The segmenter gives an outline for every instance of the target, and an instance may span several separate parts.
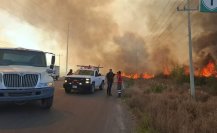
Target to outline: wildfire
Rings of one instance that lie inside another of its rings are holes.
[[[209,63],[201,69],[196,68],[194,71],[194,75],[197,77],[208,77],[206,78],[213,76],[217,76],[217,72],[215,68],[215,63],[213,61],[209,61]],[[185,67],[184,69],[185,73],[185,75],[189,75],[190,71],[189,73],[189,67]]]
[[[137,79],[141,77],[140,76],[139,74],[133,74],[132,77],[133,79]]]
[[[201,70],[201,75],[205,77],[209,77],[215,75],[216,75],[215,65],[212,61],[208,61],[210,62]]]
[[[132,78],[132,76],[127,74],[123,72],[122,75],[123,77],[128,78]]]
[[[149,74],[145,73],[142,75],[142,78],[147,79],[151,79],[155,77],[153,74]]]
[[[215,65],[214,61],[209,61],[209,62],[206,66],[201,69],[197,68],[194,71],[194,75],[197,77],[208,77],[206,78],[213,76],[217,77],[217,70],[215,69]],[[139,73],[131,74],[123,73],[122,76],[127,78],[134,79],[141,79],[139,78],[147,79],[151,79],[155,77],[155,76],[156,75],[147,73],[137,74]],[[171,74],[171,69],[168,68],[170,67],[164,67],[163,72],[164,75],[166,76],[170,76]],[[184,69],[184,73],[185,75],[189,75],[190,71],[189,72],[189,67],[186,66],[182,69]]]
[[[170,69],[166,66],[165,68],[164,66],[164,70],[163,73],[165,76],[169,76],[171,73]]]
[[[141,74],[136,73],[134,74],[129,74],[123,73],[122,76],[128,78],[133,79],[137,79],[141,78],[146,79],[150,79],[156,77],[152,74],[145,73]]]
[[[187,67],[184,67],[184,73],[185,75],[189,75],[190,73],[189,67],[185,66]]]

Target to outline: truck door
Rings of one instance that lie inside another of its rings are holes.
[[[100,78],[98,71],[95,71],[95,79],[96,77],[95,83],[96,87],[99,87],[101,83]]]

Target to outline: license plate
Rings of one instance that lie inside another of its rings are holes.
[[[74,85],[71,87],[75,89],[78,87]]]

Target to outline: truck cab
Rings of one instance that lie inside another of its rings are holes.
[[[32,101],[36,100],[40,100],[41,107],[45,109],[49,109],[52,105],[53,101],[54,89],[54,83],[53,79],[50,75],[53,71],[55,60],[55,55],[51,53],[47,53],[40,51],[18,48],[8,49],[10,48],[1,48],[0,51],[0,102],[13,102],[18,103]],[[46,58],[46,54],[51,54],[52,56],[51,63],[49,67],[48,66]]]
[[[65,83],[63,85],[64,88],[66,93],[71,93],[72,91],[81,92],[87,92],[94,93],[96,88],[97,88],[101,90],[105,87],[104,86],[105,76],[101,75],[99,71],[100,67],[101,68],[103,67],[89,66],[84,66],[78,65],[78,67],[80,67],[73,75],[69,75],[65,77]]]

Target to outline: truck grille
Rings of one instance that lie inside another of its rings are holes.
[[[73,78],[69,77],[71,78],[67,77],[66,80],[69,82],[71,82],[75,84],[78,83],[85,83],[86,79],[84,78]]]
[[[38,74],[27,74],[23,75],[15,74],[4,74],[3,77],[4,85],[7,87],[12,88],[23,87],[21,88],[30,87],[35,87],[37,84],[39,76]]]
[[[32,94],[32,92],[14,92],[12,93],[8,93],[8,96],[14,97],[18,97],[21,96],[19,97],[26,96],[31,96]]]

